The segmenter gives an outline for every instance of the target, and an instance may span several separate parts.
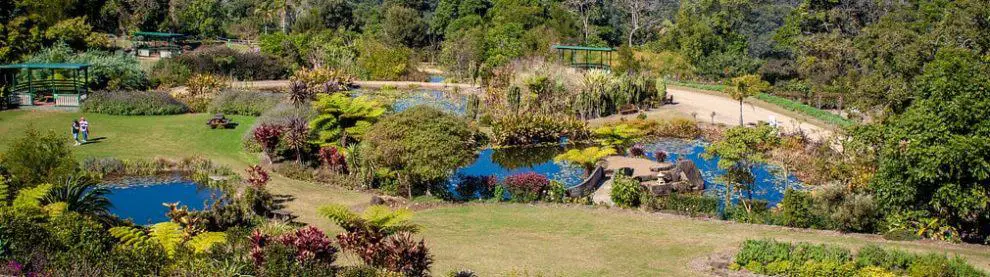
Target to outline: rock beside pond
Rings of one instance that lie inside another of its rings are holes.
[[[689,186],[687,187],[692,191],[700,191],[705,189],[704,182],[700,169],[695,165],[693,161],[684,159],[686,160],[679,160],[676,165],[675,170],[682,181],[686,182]]]

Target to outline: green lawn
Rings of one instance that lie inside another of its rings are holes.
[[[913,251],[930,251],[963,256],[976,266],[990,270],[990,247],[926,242],[890,242],[871,235],[845,235],[832,232],[791,229],[773,226],[740,224],[626,210],[575,206],[506,204],[475,204],[471,205],[450,205],[418,211],[414,220],[424,226],[422,233],[435,256],[434,275],[441,275],[453,270],[470,269],[484,276],[512,273],[551,276],[684,276],[701,275],[689,269],[688,262],[715,252],[737,248],[744,239],[771,237],[781,240],[834,243],[853,248],[872,243],[878,243]],[[232,130],[211,130],[204,125],[210,115],[202,114],[167,116],[112,116],[87,114],[96,137],[106,137],[98,143],[75,147],[77,159],[92,156],[115,156],[123,158],[135,158],[204,156],[239,170],[258,161],[256,155],[244,153],[240,148],[241,138],[254,118],[248,117],[233,117],[241,126]],[[324,204],[338,203],[357,208],[365,206],[371,194],[275,176],[269,186],[274,193],[294,196],[288,207],[301,221],[318,226],[332,234],[339,231],[331,222],[317,215],[316,208]],[[29,126],[65,132],[67,141],[71,119],[81,117],[79,113],[0,111],[0,149],[5,149],[9,141]],[[356,263],[355,258],[344,255],[341,263]]]

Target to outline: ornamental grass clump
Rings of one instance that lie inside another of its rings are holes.
[[[545,190],[550,184],[550,180],[544,175],[532,172],[531,172],[512,175],[507,177],[503,181],[504,186],[507,188],[513,200],[517,202],[532,202],[542,199],[545,194]]]

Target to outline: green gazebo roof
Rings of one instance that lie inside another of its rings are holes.
[[[592,51],[604,51],[609,52],[614,50],[613,48],[605,47],[594,47],[580,46],[558,45],[554,45],[553,47],[554,49],[571,50]]]
[[[24,64],[16,64],[0,65],[0,69],[72,69],[76,70],[90,67],[90,64],[66,63],[26,63]]]
[[[131,35],[136,36],[152,37],[159,38],[172,38],[183,37],[186,35],[177,33],[161,32],[153,32],[137,31],[139,32],[135,32]]]

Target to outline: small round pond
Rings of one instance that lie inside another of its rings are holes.
[[[170,181],[166,182],[134,182],[122,185],[108,185],[111,194],[107,196],[113,206],[109,211],[122,219],[130,219],[136,224],[151,224],[170,220],[166,215],[168,208],[162,204],[178,202],[180,206],[187,206],[192,210],[202,210],[214,196],[219,196],[221,192],[219,189],[206,188],[189,181]]]

